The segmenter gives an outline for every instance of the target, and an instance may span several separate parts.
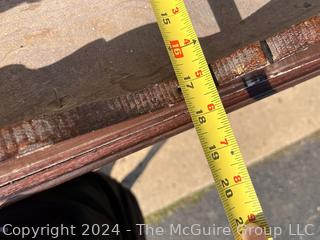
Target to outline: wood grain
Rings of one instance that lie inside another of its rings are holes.
[[[192,124],[176,80],[172,79],[156,84],[152,84],[141,90],[135,91],[106,100],[102,100],[78,106],[68,110],[45,115],[5,127],[0,130],[0,200],[4,203],[9,203],[21,197],[56,185],[87,172],[158,141],[178,133],[192,127]],[[317,16],[269,38],[263,42],[256,42],[229,55],[216,61],[210,65],[217,82],[219,91],[225,108],[229,112],[308,79],[320,73],[320,44],[319,39],[320,23],[320,17]],[[285,47],[279,45],[275,39],[286,39],[290,39]],[[293,35],[302,37],[292,38],[292,32],[302,33]]]

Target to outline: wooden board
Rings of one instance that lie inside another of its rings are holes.
[[[77,106],[140,90],[148,85],[173,79],[174,75],[148,0],[139,1],[135,0],[123,1],[119,0],[101,1],[97,0],[83,1],[80,5],[78,0],[39,0],[35,1],[21,0],[6,0],[0,2],[0,30],[1,34],[0,43],[0,128],[23,120],[29,120],[41,114],[67,111]],[[319,12],[320,4],[318,0],[309,0],[308,4],[300,0],[281,1],[257,0],[247,0],[237,4],[232,0],[200,0],[196,1],[186,0],[193,22],[198,33],[207,58],[211,62],[228,54],[239,48],[264,39],[276,32]]]

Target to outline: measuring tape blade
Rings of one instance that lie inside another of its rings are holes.
[[[241,232],[246,224],[254,222],[268,232],[268,228],[267,223],[250,177],[228,119],[217,89],[191,21],[183,0],[151,0],[152,5],[167,49],[191,116],[212,173],[227,216],[236,240],[241,240]],[[268,233],[268,240],[273,239]]]

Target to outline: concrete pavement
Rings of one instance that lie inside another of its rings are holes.
[[[316,240],[320,239],[320,171],[319,163],[320,155],[320,132],[319,132],[294,144],[266,158],[262,161],[252,165],[249,170],[266,215],[272,229],[275,239],[306,240]],[[218,239],[225,240],[234,238],[229,234],[223,234],[221,228],[219,233],[218,227],[228,227],[227,220],[217,193],[216,189],[213,185],[210,189],[199,195],[199,197],[191,202],[187,199],[179,203],[180,207],[171,210],[171,214],[162,218],[158,219],[159,223],[151,224],[147,232],[149,235],[149,240],[157,240],[166,239],[179,240],[177,239],[191,240],[202,239],[200,240]],[[164,228],[164,234],[153,234],[151,231],[157,227]],[[209,232],[211,228],[211,234],[207,236],[203,235]],[[180,229],[178,232],[174,233],[173,229]],[[189,229],[193,226],[193,233]],[[182,232],[185,228],[185,234]],[[194,195],[191,199],[195,199]]]

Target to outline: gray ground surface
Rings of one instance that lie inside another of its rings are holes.
[[[284,233],[275,239],[303,240],[320,239],[320,168],[319,164],[320,152],[320,132],[281,151],[277,153],[257,164],[252,166],[249,170],[258,194],[261,200],[270,225],[280,227]],[[198,202],[186,204],[174,211],[174,213],[152,226],[165,228],[166,233],[162,236],[151,236],[152,232],[149,229],[149,239],[202,239],[233,239],[232,235],[226,236],[222,234],[214,236],[170,235],[170,226],[180,224],[183,226],[191,226],[194,224],[200,224],[204,227],[214,224],[217,226],[228,226],[227,221],[215,187],[201,196]],[[296,232],[298,227],[300,227],[300,233]],[[312,235],[308,236],[309,231]]]

